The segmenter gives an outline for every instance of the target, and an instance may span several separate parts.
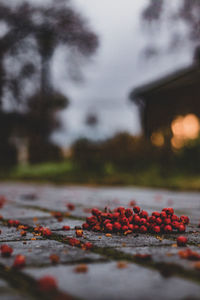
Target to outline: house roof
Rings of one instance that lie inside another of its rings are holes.
[[[200,68],[199,64],[194,64],[190,66],[177,71],[150,83],[140,86],[132,90],[130,94],[130,99],[135,102],[140,102],[140,99],[145,100],[151,96],[161,92],[167,91],[179,88],[185,86],[193,85],[195,83],[200,83]]]

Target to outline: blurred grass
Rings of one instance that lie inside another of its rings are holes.
[[[36,165],[19,166],[6,173],[0,173],[0,180],[24,181],[51,182],[61,184],[79,184],[102,185],[119,185],[123,186],[127,185],[132,186],[136,186],[160,188],[176,189],[181,190],[200,190],[200,175],[189,175],[185,173],[176,171],[165,173],[163,171],[158,165],[153,166],[145,170],[135,171],[121,171],[117,170],[111,165],[105,165],[103,173],[96,170],[90,170],[81,168],[77,166],[70,160],[58,163],[44,163]]]

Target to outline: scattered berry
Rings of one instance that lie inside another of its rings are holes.
[[[13,249],[9,246],[7,244],[3,244],[0,249],[1,251],[1,255],[4,257],[10,257],[13,251]]]
[[[179,236],[178,238],[177,236],[177,245],[180,246],[185,246],[187,243],[187,237],[183,236]]]
[[[65,206],[67,206],[68,210],[73,211],[75,209],[75,205],[71,203],[69,203]]]
[[[56,264],[59,263],[60,258],[59,257],[59,256],[55,254],[51,254],[49,258],[50,258],[52,264]]]
[[[45,276],[41,278],[38,281],[38,286],[39,290],[45,292],[49,292],[53,291],[57,289],[57,283],[55,279],[53,278],[55,277],[49,276]]]
[[[82,237],[83,235],[83,230],[81,229],[77,229],[76,232],[76,236],[78,237]]]
[[[62,230],[69,231],[70,230],[70,226],[64,225],[62,228]]]
[[[19,269],[24,267],[26,263],[26,259],[24,255],[19,254],[19,255],[16,256],[14,261],[13,266],[14,268],[18,268]]]

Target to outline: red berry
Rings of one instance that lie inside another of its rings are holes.
[[[127,231],[129,229],[127,225],[123,225],[122,227],[122,231]]]
[[[134,215],[133,219],[134,223],[139,224],[140,222],[140,217],[138,215]]]
[[[116,212],[112,214],[113,219],[118,219],[120,215],[120,213],[118,212]]]
[[[188,240],[187,241],[187,237],[183,236],[179,236],[178,238],[177,236],[177,245],[180,246],[185,246],[186,245]]]
[[[86,220],[87,223],[92,225],[96,224],[97,220],[98,219],[94,216],[90,216],[92,217],[87,217]]]
[[[169,225],[171,224],[171,219],[170,218],[166,218],[165,220],[164,218],[164,224]]]
[[[160,225],[162,224],[162,220],[159,216],[156,220],[156,222],[159,226]]]
[[[72,246],[79,246],[80,245],[80,241],[78,239],[74,238],[70,238],[69,240],[69,244]]]
[[[144,218],[141,218],[140,221],[140,225],[145,225],[147,222],[148,221]]]
[[[133,223],[133,215],[128,218],[129,223]]]
[[[133,225],[133,232],[138,232],[139,228],[139,226],[137,225]]]
[[[129,222],[127,218],[125,217],[124,216],[121,220],[121,224],[126,225],[128,225]]]
[[[143,211],[140,212],[139,216],[142,218],[147,218],[148,217],[148,213],[147,212],[143,210]]]
[[[108,218],[108,213],[101,213],[101,219],[104,220]],[[97,218],[95,216],[94,218],[97,220]]]
[[[88,230],[89,228],[89,224],[85,223],[84,224],[83,222],[82,227],[84,230]]]
[[[3,244],[0,249],[1,250],[1,254],[3,257],[7,257],[11,256],[11,255],[13,251],[13,249],[9,246],[7,244]]]
[[[172,226],[170,225],[166,225],[164,228],[164,232],[169,233],[173,232],[172,231]]]
[[[13,266],[15,268],[20,268],[24,267],[26,263],[26,259],[24,255],[19,254],[19,255],[16,256],[14,261]]]
[[[101,231],[101,226],[97,224],[91,228],[93,229],[91,230],[96,231]]]
[[[114,230],[119,231],[121,230],[121,224],[119,222],[115,222],[113,225]]]
[[[129,208],[125,210],[125,214],[127,218],[133,215],[133,211]]]
[[[187,225],[189,222],[189,218],[186,216],[181,216],[180,219],[181,222]]]
[[[139,206],[135,206],[134,205],[133,210],[135,213],[139,213],[140,211],[140,207]]]
[[[172,221],[179,221],[179,220],[178,216],[174,215],[172,215],[171,218]]]
[[[62,227],[62,231],[63,230],[67,231],[70,230],[70,226],[65,225]],[[86,225],[88,225],[87,223]]]
[[[117,209],[117,213],[118,211],[122,217],[125,213],[125,208],[123,207],[118,207]]]
[[[156,221],[156,217],[154,216],[150,216],[152,217],[149,217],[148,221],[151,223],[155,223]]]
[[[104,220],[103,225],[106,226],[106,224],[110,223],[110,221],[111,220],[108,219]]]
[[[178,228],[178,231],[181,232],[185,232],[185,225],[184,224],[180,224]]]
[[[111,223],[107,223],[105,226],[106,230],[110,232],[112,232],[113,228],[113,225]]]
[[[134,200],[132,200],[129,202],[129,206],[135,206],[136,205],[136,201]]]
[[[151,224],[147,222],[146,224],[145,224],[147,228],[149,228]]]
[[[154,225],[153,230],[155,233],[160,233],[160,231],[161,231],[159,226],[155,226]]]
[[[101,211],[96,208],[93,208],[91,211],[92,215],[97,216],[101,214]]]
[[[147,227],[143,225],[141,227],[140,225],[139,231],[140,229],[140,233],[146,233],[147,231]]]
[[[45,276],[41,278],[38,281],[38,286],[39,290],[43,291],[44,292],[49,292],[57,289],[57,284],[55,279],[53,278],[55,277],[49,276]]]
[[[9,221],[8,219],[8,226],[10,226],[10,227],[14,226],[15,221],[10,219]]]
[[[178,221],[173,221],[171,224],[174,229],[178,229],[180,224]]]
[[[72,210],[76,209],[75,208],[74,204],[70,203],[69,203],[66,205],[68,209],[72,211]]]
[[[167,218],[167,215],[165,211],[163,211],[160,213],[160,217],[163,219]]]
[[[89,242],[86,242],[84,245],[84,247],[87,249],[85,250],[89,250],[93,248],[93,244]]]
[[[173,215],[174,213],[174,209],[172,208],[168,208],[167,207],[166,212],[168,215]]]
[[[160,213],[156,211],[157,212],[152,212],[152,216],[155,216],[156,218],[160,217]]]
[[[14,226],[16,227],[20,225],[20,222],[18,220],[14,220]]]
[[[129,224],[128,227],[128,229],[133,231],[134,225],[133,224]]]
[[[43,228],[42,233],[43,236],[51,236],[52,234],[51,230],[48,228]]]

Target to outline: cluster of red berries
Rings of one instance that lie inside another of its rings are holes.
[[[113,212],[107,210],[103,212],[96,208],[91,209],[92,216],[86,218],[86,222],[82,226],[83,229],[88,230],[106,232],[110,233],[115,232],[121,232],[125,234],[133,233],[147,233],[147,232],[159,234],[160,233],[170,233],[174,231],[181,232],[185,232],[186,226],[189,222],[189,218],[187,216],[183,216],[179,217],[174,214],[174,208],[163,208],[161,212],[154,211],[150,217],[147,211],[141,210],[139,206],[134,206],[133,209],[121,207],[116,208]]]

